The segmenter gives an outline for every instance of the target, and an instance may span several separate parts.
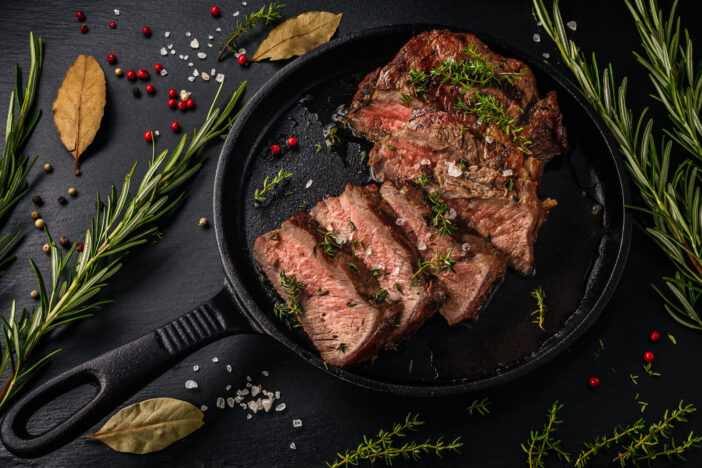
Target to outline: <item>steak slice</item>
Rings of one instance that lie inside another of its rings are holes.
[[[307,214],[301,213],[282,223],[281,228],[258,237],[254,243],[253,256],[278,293],[289,303],[289,296],[281,280],[281,274],[304,284],[298,300],[303,313],[298,316],[298,320],[325,361],[335,366],[342,367],[368,359],[384,345],[398,313],[397,306],[383,304],[377,307],[371,304],[363,294],[372,289],[373,278],[362,278],[362,272],[348,267],[349,253],[340,251],[333,257],[325,254],[318,246],[321,241],[316,225]]]
[[[436,312],[445,298],[445,292],[433,278],[422,278],[416,282],[414,275],[418,257],[415,249],[384,210],[382,206],[382,199],[375,185],[362,186],[353,186],[349,184],[339,197],[330,197],[321,201],[311,210],[311,214],[326,230],[338,233],[338,238],[353,245],[355,257],[369,269],[377,271],[379,284],[388,292],[389,301],[399,301],[402,305],[402,311],[389,340],[390,344],[400,341],[417,330],[430,317]]]
[[[457,235],[459,241],[448,235],[441,235],[438,229],[428,223],[426,218],[431,217],[431,209],[422,190],[408,184],[395,185],[390,183],[384,183],[380,189],[381,194],[392,208],[396,217],[402,221],[399,225],[417,247],[420,256],[423,261],[432,261],[436,255],[449,254],[456,262],[452,270],[440,271],[432,270],[448,294],[448,298],[439,311],[450,325],[477,317],[496,281],[504,276],[506,269],[506,258],[480,237],[467,233]]]

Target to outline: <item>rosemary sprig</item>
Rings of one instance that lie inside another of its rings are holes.
[[[431,224],[439,229],[441,235],[447,234],[452,235],[456,232],[457,226],[452,221],[447,218],[450,210],[445,202],[441,200],[441,192],[435,192],[426,196],[431,205],[434,215],[431,220]]]
[[[527,455],[527,462],[530,468],[545,468],[545,463],[544,458],[552,453],[556,454],[560,460],[570,462],[570,455],[560,448],[561,442],[559,439],[555,439],[556,426],[563,422],[557,418],[557,412],[564,407],[556,400],[547,413],[547,420],[542,430],[538,431],[530,431],[529,439],[527,444],[522,443],[521,448]]]
[[[675,129],[665,132],[691,154],[671,171],[671,152],[672,142],[664,137],[658,147],[652,135],[653,120],[645,118],[646,109],[635,120],[626,100],[627,81],[625,77],[616,87],[611,64],[600,71],[595,55],[588,61],[573,41],[568,39],[558,5],[555,1],[550,15],[542,0],[533,0],[535,15],[541,22],[546,32],[555,42],[566,65],[573,73],[582,93],[601,116],[616,140],[633,180],[641,194],[645,207],[637,208],[653,217],[651,225],[646,231],[671,261],[677,270],[672,277],[663,277],[668,294],[653,286],[664,300],[666,311],[678,322],[688,327],[702,330],[702,317],[697,310],[698,300],[702,291],[702,238],[699,234],[700,191],[699,176],[701,165],[699,108],[702,97],[702,70],[694,66],[691,38],[685,33],[685,45],[681,46],[679,20],[675,15],[675,2],[666,22],[654,0],[650,0],[647,6],[641,1],[627,2],[642,40],[646,59],[639,55],[639,60],[648,70],[659,100],[664,104]]]
[[[64,254],[47,232],[51,253],[51,275],[47,284],[35,262],[30,261],[39,285],[39,306],[31,313],[24,309],[18,315],[15,302],[12,303],[9,319],[2,318],[2,329],[5,347],[0,364],[0,375],[9,369],[9,376],[0,390],[0,408],[4,407],[10,398],[18,392],[36,370],[44,364],[57,350],[43,357],[27,368],[33,350],[44,336],[56,328],[92,315],[91,311],[110,301],[93,299],[107,284],[108,280],[120,269],[129,249],[145,243],[159,232],[154,222],[172,209],[184,195],[181,186],[199,170],[203,161],[193,158],[202,145],[228,131],[236,117],[232,113],[245,88],[245,82],[240,86],[222,110],[214,107],[224,84],[222,82],[200,130],[195,130],[189,144],[185,134],[172,152],[165,150],[158,155],[154,154],[136,191],[131,192],[131,181],[137,164],[127,173],[119,194],[113,185],[105,205],[101,203],[98,195],[96,215],[85,235],[83,248],[73,261],[76,243]]]
[[[37,40],[30,31],[30,70],[26,88],[22,91],[22,78],[19,65],[15,64],[14,88],[10,96],[10,101],[8,110],[3,151],[0,157],[0,223],[7,213],[28,191],[27,175],[37,158],[30,160],[27,155],[22,156],[18,154],[30,136],[41,115],[41,109],[30,115],[35,99],[37,85],[43,62],[43,44],[40,36]],[[10,255],[13,246],[20,236],[19,232],[14,234],[8,233],[0,235],[0,277],[4,272],[3,268],[15,258]]]
[[[488,406],[491,404],[488,397],[481,399],[476,399],[466,408],[471,416],[474,411],[478,414],[482,416],[489,414],[489,410]]]
[[[545,313],[547,309],[544,302],[546,295],[541,286],[540,286],[529,294],[537,301],[537,309],[531,312],[530,316],[535,316],[532,323],[538,325],[541,330],[544,330]]]
[[[269,178],[267,175],[264,179],[262,185],[264,186],[260,190],[257,188],[254,193],[254,198],[258,201],[262,202],[268,200],[263,195],[271,190],[279,184],[293,175],[283,169],[280,169],[276,176],[269,182]]]
[[[444,453],[457,452],[463,445],[459,437],[448,443],[444,442],[442,436],[433,442],[428,439],[423,442],[411,441],[398,446],[393,445],[397,439],[406,437],[408,431],[418,431],[420,426],[425,423],[419,419],[419,414],[409,413],[403,423],[398,423],[393,426],[392,430],[388,431],[381,429],[374,438],[363,435],[363,442],[354,449],[347,450],[343,453],[337,453],[337,458],[332,462],[327,462],[328,468],[337,468],[349,466],[358,466],[363,460],[372,464],[379,460],[384,461],[386,465],[391,465],[399,457],[409,460],[419,461],[422,455],[432,453],[441,458]]]
[[[219,52],[216,60],[221,61],[224,54],[228,51],[235,53],[238,51],[236,41],[241,35],[248,33],[254,28],[262,22],[265,26],[282,18],[280,11],[286,6],[276,1],[267,5],[263,5],[260,10],[251,13],[246,16],[242,22],[238,18],[236,22],[235,30],[228,38]]]
[[[430,260],[423,261],[418,259],[418,269],[413,275],[411,284],[414,285],[419,284],[419,276],[422,274],[428,275],[427,269],[432,268],[440,272],[449,271],[455,272],[454,267],[457,261],[451,257],[452,249],[450,249],[443,254],[439,254],[438,248],[435,248],[435,256]]]
[[[274,307],[274,315],[281,320],[292,318],[296,318],[304,312],[300,306],[300,296],[304,290],[305,286],[304,283],[298,280],[293,276],[287,276],[285,271],[280,271],[280,282],[284,289],[287,296],[287,305],[275,304]]]

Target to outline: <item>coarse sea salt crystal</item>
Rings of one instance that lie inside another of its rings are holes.
[[[248,395],[250,393],[248,389],[246,388],[241,390],[241,395],[244,396]]]
[[[197,69],[194,69],[192,75],[196,77],[200,74],[199,73]]]
[[[167,71],[165,68],[161,70],[160,73],[161,76],[166,76],[168,72]]]
[[[296,446],[294,442],[291,442],[290,444],[290,448],[294,450],[296,449]]]
[[[421,165],[429,165],[430,163],[430,161],[429,160],[425,158],[426,159],[422,159],[420,162]]]
[[[210,75],[207,73],[206,72],[202,72],[201,74],[201,78],[205,81],[209,81],[210,79]]]
[[[168,50],[169,49],[172,49],[173,48],[173,44],[171,43],[167,45]]]
[[[219,28],[216,28],[216,32],[221,32],[222,31],[221,27],[217,27]]]
[[[216,69],[212,68],[210,71],[210,75],[214,76],[216,73]]]
[[[251,382],[252,380],[251,376],[246,376],[246,378],[247,382]]]
[[[252,416],[249,412],[247,415],[247,419],[252,419]]]
[[[202,59],[206,59],[207,57],[207,53],[203,52],[198,52],[197,57],[198,55],[198,58]]]
[[[243,6],[247,6],[247,2],[245,1],[243,1],[242,4]]]
[[[446,219],[451,220],[455,219],[457,215],[457,212],[452,208],[450,208],[446,214],[446,216],[445,214]]]
[[[292,422],[293,427],[301,427],[302,425],[302,420],[298,419],[294,419]]]
[[[576,31],[577,27],[577,25],[576,21],[572,20],[566,23],[566,26],[573,31]]]
[[[278,412],[285,410],[286,406],[286,404],[284,403],[280,403],[275,407],[275,411]]]
[[[191,67],[194,66],[193,62],[189,62],[188,65],[189,66]]]
[[[401,218],[397,218],[395,222],[396,225],[401,226],[405,223],[405,219],[400,217]]]
[[[184,55],[183,54],[179,54],[178,57],[178,58],[182,60],[184,57]]]
[[[311,186],[313,182],[313,180],[311,179],[309,180],[308,180],[305,186],[305,188],[307,188],[311,187]]]
[[[207,411],[208,407],[207,405],[201,405],[200,409],[204,412],[205,411]]]
[[[170,52],[173,56],[176,52],[173,48]]]
[[[113,11],[116,16],[119,16],[120,14],[120,10],[118,9],[114,9]]]
[[[167,30],[164,34],[164,37],[168,38],[169,36],[170,38],[171,33],[168,31]]]
[[[263,399],[261,403],[262,403],[263,410],[266,412],[270,411],[270,410],[272,406],[273,402],[270,398],[265,398],[267,399]]]
[[[505,177],[509,177],[513,175],[513,171],[510,169],[506,169],[508,170],[504,170],[502,174]]]
[[[190,75],[187,79],[189,80],[187,81],[193,82],[195,79],[195,77],[191,76]]]
[[[262,375],[267,377],[269,376],[269,372],[266,370],[262,370],[261,373]]]
[[[194,389],[198,388],[198,385],[196,381],[192,380],[187,380],[185,383],[185,388],[188,389]]]
[[[276,391],[275,394],[275,398],[278,399],[279,399],[281,394],[280,391]]]
[[[160,54],[163,56],[167,55],[168,53],[167,49],[165,48],[167,47],[162,47],[160,50]]]
[[[197,39],[195,37],[190,43],[190,47],[194,49],[200,48],[199,47],[199,43]]]
[[[213,38],[214,36],[210,34],[209,36],[208,34],[208,40],[213,40]]]
[[[251,396],[253,397],[259,394],[261,387],[259,386],[255,386],[251,388]]]
[[[463,172],[460,167],[460,165],[456,165],[455,163],[451,162],[449,162],[447,166],[448,168],[448,174],[453,177],[457,177],[461,176]]]
[[[463,243],[461,246],[462,250],[465,251],[470,251],[471,247],[469,243]]]
[[[422,251],[426,250],[427,246],[423,241],[420,241],[417,246],[417,249],[421,251]]]
[[[212,47],[214,46],[210,43],[208,43],[207,46],[211,48]]]
[[[160,136],[160,131],[157,130],[153,133],[157,136]]]
[[[533,41],[538,43],[539,41],[540,43],[541,39],[540,34],[536,33],[533,36]]]
[[[234,12],[233,15],[234,17],[239,16],[240,12],[238,10]]]
[[[234,407],[236,403],[235,404],[235,399],[232,397],[228,397],[226,401],[230,408],[232,408]]]
[[[212,360],[213,364],[214,363],[220,362],[219,361],[218,357],[213,357]]]
[[[230,391],[232,387],[231,385],[228,385],[224,388],[228,391]]]
[[[185,35],[186,37],[190,37],[191,36],[191,32],[186,32]]]
[[[199,369],[199,365],[194,365],[193,367],[193,371],[197,372]]]
[[[545,52],[541,55],[543,55],[543,57],[547,59],[550,58],[550,54],[547,52]]]
[[[221,409],[225,408],[225,399],[222,397],[218,397],[216,401],[216,406]]]
[[[232,366],[229,364],[227,364],[226,367],[227,372],[231,373],[232,371]]]
[[[255,413],[258,411],[256,402],[252,400],[247,403],[248,408],[254,413]]]

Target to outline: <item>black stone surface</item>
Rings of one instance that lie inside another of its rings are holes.
[[[635,229],[629,261],[620,286],[601,318],[569,351],[527,377],[500,388],[474,395],[437,399],[404,398],[361,390],[316,370],[266,337],[242,336],[221,340],[184,360],[124,404],[166,395],[209,406],[203,428],[164,451],[146,456],[121,455],[96,442],[79,440],[39,460],[20,460],[0,448],[0,465],[85,466],[321,466],[337,452],[359,444],[361,437],[402,419],[408,411],[419,412],[427,422],[418,438],[461,435],[466,445],[460,454],[439,461],[427,456],[420,466],[522,466],[525,459],[518,445],[528,437],[529,429],[541,426],[546,409],[556,398],[565,404],[560,434],[568,451],[577,452],[585,440],[642,416],[637,399],[650,403],[642,415],[651,421],[682,399],[699,405],[702,381],[698,359],[702,351],[701,336],[672,322],[649,284],[672,271],[668,263],[641,231]],[[260,1],[219,3],[223,16],[214,20],[209,13],[210,3],[179,1],[145,3],[125,0],[78,5],[67,2],[5,2],[0,17],[0,102],[5,109],[12,86],[12,63],[28,66],[28,31],[44,37],[46,54],[37,101],[45,113],[25,151],[40,158],[30,177],[32,188],[1,229],[25,231],[17,261],[0,281],[0,306],[6,314],[13,299],[21,306],[33,306],[29,293],[36,286],[26,258],[30,256],[47,268],[43,234],[31,226],[31,195],[41,195],[46,204],[39,209],[54,235],[78,239],[92,214],[96,192],[118,183],[135,159],[145,163],[151,153],[142,136],[147,127],[161,130],[158,148],[173,147],[177,138],[167,126],[176,118],[184,130],[199,124],[216,89],[216,83],[187,82],[191,69],[176,56],[186,52],[199,70],[214,68],[227,75],[227,91],[246,78],[250,95],[282,65],[265,63],[242,68],[232,59],[216,64],[211,57],[233,21],[232,12],[238,10],[243,15],[260,6]],[[162,223],[164,238],[154,246],[135,251],[103,296],[117,301],[97,312],[95,317],[58,331],[37,349],[37,353],[63,349],[36,381],[42,381],[165,323],[208,299],[221,288],[223,277],[212,230],[199,229],[197,219],[211,216],[212,183],[218,147],[207,149],[209,161],[189,189],[188,197],[175,215]],[[348,2],[295,1],[285,9],[286,17],[314,9],[344,12],[338,35],[385,24],[425,22],[465,27],[493,35],[535,53],[556,54],[545,35],[539,44],[531,40],[537,29],[527,1],[418,2],[380,1]],[[108,104],[100,133],[84,156],[81,178],[72,175],[72,159],[61,144],[52,122],[51,105],[66,69],[79,53],[94,55],[102,64],[108,80]],[[596,1],[564,2],[564,18],[578,21],[572,36],[585,51],[596,50],[602,61],[613,60],[618,73],[630,75],[631,99],[637,109],[651,105],[660,122],[665,116],[648,96],[652,89],[630,52],[639,46],[635,30],[622,2]],[[288,407],[283,413],[259,414],[248,421],[240,408],[217,410],[215,399],[245,385],[247,374],[270,390],[279,390]],[[116,78],[103,57],[114,52],[122,69],[151,68],[155,62],[163,62],[169,75],[153,79],[158,93],[134,99],[129,81]],[[61,420],[89,394],[78,390],[45,409],[30,426],[39,432]],[[199,105],[195,111],[175,114],[165,106],[169,87],[191,89]],[[184,32],[190,31],[205,45],[208,33],[216,36],[205,65],[193,55]],[[469,416],[464,407],[483,395],[492,399],[490,416]],[[647,377],[641,367],[641,354],[648,349],[656,354],[655,368],[663,374],[658,378]],[[699,37],[699,28],[692,18],[694,1],[682,1],[683,24]],[[83,35],[74,14],[79,7],[85,11],[90,32]],[[74,185],[80,194],[63,206],[54,201]],[[241,43],[252,53],[263,35],[258,34]],[[702,465],[702,450],[689,455],[687,466]],[[178,54],[162,58],[158,50],[171,42]],[[587,386],[587,377],[598,375],[603,383],[594,391]],[[646,336],[655,328],[665,337],[653,345]],[[596,363],[591,358],[601,338],[606,348]],[[183,383],[193,377],[200,385],[196,391],[187,391]],[[687,429],[702,429],[699,416],[693,415]],[[150,25],[154,35],[147,39],[139,32],[144,25]],[[46,161],[54,165],[54,172],[46,175],[40,168]],[[675,346],[664,336],[669,331],[678,339]],[[296,417],[304,421],[301,428],[291,427]],[[113,20],[119,25],[114,31],[106,25]],[[640,375],[636,386],[628,374]]]

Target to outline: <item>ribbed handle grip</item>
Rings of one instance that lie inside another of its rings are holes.
[[[65,372],[35,389],[9,408],[0,428],[0,435],[7,449],[20,457],[31,458],[44,455],[72,441],[106,416],[133,394],[193,351],[221,337],[232,334],[254,332],[248,321],[235,311],[232,300],[227,291],[221,291],[216,297],[170,323],[137,339]],[[88,383],[97,388],[97,393],[85,406],[56,426],[38,435],[28,434],[27,424],[31,416],[43,406],[69,391]]]

